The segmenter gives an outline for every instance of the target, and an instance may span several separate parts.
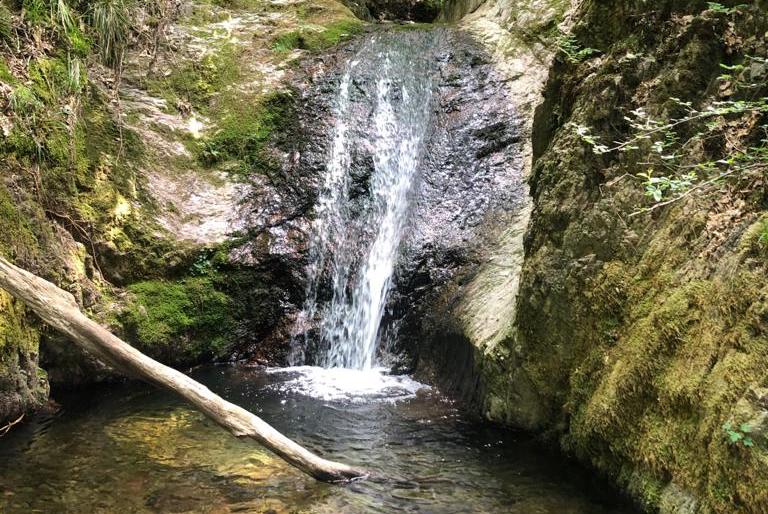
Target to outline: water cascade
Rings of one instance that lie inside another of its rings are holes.
[[[316,363],[327,368],[371,369],[374,365],[380,325],[409,208],[409,195],[417,178],[425,138],[430,128],[432,92],[430,38],[414,38],[404,34],[380,34],[367,40],[345,66],[335,101],[335,126],[312,230],[307,298],[302,315],[303,320],[319,319],[319,339]],[[360,187],[353,155],[370,154],[372,163],[364,186]],[[371,116],[359,116],[355,109],[355,95],[372,104]],[[319,300],[321,287],[328,287],[332,294],[326,303]]]

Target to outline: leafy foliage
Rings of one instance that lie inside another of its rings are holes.
[[[741,4],[733,7],[728,7],[722,4],[714,2],[707,2],[708,10],[719,13],[728,14],[728,15],[732,14],[736,12],[740,9],[749,6],[745,4]]]
[[[735,175],[764,171],[768,165],[768,125],[761,126],[765,137],[755,144],[716,159],[688,163],[688,156],[696,146],[716,135],[726,120],[743,117],[760,117],[768,114],[768,96],[754,100],[732,100],[715,102],[702,109],[695,108],[692,103],[676,98],[669,99],[675,104],[686,111],[683,116],[669,120],[655,118],[641,108],[631,111],[624,119],[632,130],[632,136],[624,140],[606,144],[586,126],[574,125],[574,129],[583,141],[590,145],[595,154],[630,153],[635,152],[650,157],[639,163],[645,170],[635,175],[642,180],[646,195],[658,205],[663,205],[682,198],[695,191],[716,188],[725,178]],[[679,126],[704,124],[690,136],[682,140],[678,132]]]
[[[575,64],[582,62],[600,52],[599,50],[592,48],[583,48],[574,35],[566,34],[560,34],[556,39],[556,45],[558,49],[570,63]]]
[[[729,443],[733,445],[741,445],[748,448],[754,446],[754,442],[750,435],[752,430],[750,424],[744,423],[736,427],[730,422],[726,422],[722,427],[728,438]]]

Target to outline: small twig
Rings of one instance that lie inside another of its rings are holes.
[[[696,116],[694,116],[677,120],[672,123],[652,129],[623,143],[620,143],[616,146],[607,149],[604,153],[609,153],[621,150],[631,145],[637,144],[641,141],[649,139],[650,136],[663,131],[669,130],[685,123],[688,123],[697,120],[715,116],[724,115],[725,113],[716,110],[714,111],[705,111]]]
[[[611,187],[628,177],[631,178],[638,178],[629,173],[626,173],[622,175],[613,179],[612,179],[605,184],[606,187]]]
[[[630,218],[646,213],[651,212],[659,208],[666,206],[691,195],[691,194],[708,186],[738,171],[745,171],[756,166],[744,168],[734,168],[696,186],[676,197],[664,202],[658,203],[651,207],[634,212],[628,215]]]
[[[0,427],[0,437],[2,437],[6,435],[12,428],[14,426],[21,422],[25,416],[23,412],[15,421],[13,421],[2,427]]]

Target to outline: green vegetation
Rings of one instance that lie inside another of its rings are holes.
[[[239,61],[243,49],[231,44],[225,44],[214,52],[208,53],[198,62],[190,62],[172,72],[169,76],[148,79],[146,83],[147,90],[152,94],[165,99],[172,108],[176,108],[182,103],[187,102],[194,108],[206,112],[214,95],[224,92],[241,77]]]
[[[13,300],[9,294],[0,289],[0,310],[3,314],[0,318],[0,381],[6,384],[12,384],[14,395],[11,399],[10,405],[6,404],[3,408],[38,408],[46,403],[48,395],[47,381],[44,376],[40,377],[40,370],[35,363],[24,362],[25,356],[37,352],[40,339],[40,333],[32,320],[27,319],[25,307],[20,302]],[[9,414],[2,411],[0,414]],[[12,404],[18,402],[16,406]]]
[[[344,19],[335,22],[323,27],[304,27],[294,31],[288,32],[277,37],[273,44],[273,50],[280,52],[286,52],[295,49],[299,49],[311,51],[319,51],[335,45],[359,33],[363,30],[363,25],[361,21],[356,19]]]
[[[734,427],[731,422],[726,422],[722,427],[728,438],[729,443],[733,445],[741,445],[748,448],[754,446],[754,442],[750,435],[752,430],[750,425],[747,423],[743,423],[737,427]]]
[[[126,0],[97,0],[93,2],[67,2],[63,0],[23,0],[21,7],[23,18],[28,25],[45,30],[44,34],[68,52],[81,57],[87,57],[92,52],[92,44],[96,45],[98,55],[102,63],[114,69],[118,80],[122,69],[124,54],[129,40],[136,29],[132,26],[131,19],[139,8],[150,7],[155,3],[147,0],[130,1]],[[5,40],[12,38],[12,34],[6,34]],[[0,20],[7,16],[0,11]]]
[[[567,61],[573,64],[576,64],[584,61],[596,54],[600,53],[600,51],[596,49],[587,47],[587,48],[582,47],[576,37],[570,34],[560,34],[555,40],[555,44],[557,48],[565,57]]]
[[[132,296],[126,308],[119,317],[131,341],[152,356],[175,362],[195,363],[203,359],[223,356],[231,343],[234,321],[231,315],[232,303],[228,296],[215,288],[213,280],[207,276],[197,276],[173,282],[160,280],[139,282],[128,286],[127,290]]]
[[[259,0],[212,0],[212,4],[222,7],[232,9],[245,9],[253,6],[258,4]]]
[[[131,28],[129,19],[131,14],[125,0],[98,0],[93,2],[89,12],[90,23],[98,42],[99,55],[105,64],[116,69],[121,68]]]
[[[692,103],[671,96],[670,101],[685,110],[684,116],[670,120],[654,118],[641,108],[634,110],[624,118],[634,132],[631,137],[608,146],[586,126],[572,125],[581,139],[592,147],[594,153],[598,155],[613,153],[629,153],[631,158],[641,161],[646,170],[635,174],[641,179],[646,195],[656,203],[654,207],[642,209],[639,213],[682,199],[695,192],[703,193],[720,189],[726,178],[736,175],[743,180],[745,175],[760,176],[768,169],[768,125],[759,126],[765,136],[756,143],[746,146],[741,150],[707,159],[702,158],[701,145],[718,135],[727,122],[734,119],[758,119],[768,113],[768,97],[751,100],[728,100],[714,102],[701,109],[695,108]],[[683,138],[678,130],[681,125],[694,126],[695,131]],[[733,80],[733,75],[721,75],[720,80]],[[743,71],[741,66],[727,69]],[[766,67],[761,76],[768,74]]]
[[[745,7],[750,7],[746,4],[742,4],[732,7],[728,7],[722,4],[714,2],[707,2],[708,9],[714,12],[719,13],[730,15]]]
[[[231,103],[224,103],[226,113],[221,120],[217,131],[201,143],[199,157],[204,164],[209,165],[228,160],[239,162],[244,176],[252,172],[270,174],[275,166],[267,152],[267,143],[275,131],[286,123],[293,111],[293,98],[290,93],[274,93],[263,98],[233,98]]]
[[[602,48],[605,53],[587,66],[561,66],[545,92],[546,101],[537,113],[540,151],[530,180],[535,209],[526,240],[526,256],[518,303],[519,326],[505,348],[517,360],[501,378],[535,390],[545,415],[540,430],[575,456],[599,468],[638,498],[649,511],[679,512],[696,503],[697,510],[721,514],[758,511],[768,503],[768,485],[764,473],[767,451],[765,414],[768,359],[768,258],[766,126],[768,120],[765,59],[768,16],[756,5],[724,13],[690,2],[618,3],[586,2],[573,27],[580,45]],[[516,396],[509,404],[498,416],[517,416]]]
[[[745,231],[739,244],[739,249],[748,255],[768,258],[768,215],[762,215]]]
[[[0,254],[13,259],[28,260],[35,254],[37,247],[37,240],[30,221],[19,212],[12,199],[4,187],[0,186]]]
[[[7,42],[12,40],[13,34],[13,16],[10,10],[2,3],[0,3],[0,42]]]
[[[768,77],[768,58],[745,53],[732,64],[720,62],[718,66],[722,72],[717,78],[717,86],[723,98],[711,98],[703,102],[687,101],[670,94],[662,108],[652,115],[645,107],[634,108],[622,117],[629,128],[630,136],[607,143],[587,125],[569,124],[596,155],[621,154],[622,161],[639,163],[645,169],[634,173],[654,205],[637,210],[633,215],[640,214],[670,204],[694,194],[700,195],[721,192],[735,182],[749,180],[763,175],[768,167],[768,126],[764,119],[768,111],[768,97],[764,88]],[[713,151],[725,128],[737,124],[747,128],[754,135],[742,144]],[[709,2],[709,11],[731,15],[750,6],[742,5],[729,8],[717,3]]]

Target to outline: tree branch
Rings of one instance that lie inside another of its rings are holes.
[[[147,381],[178,394],[215,422],[239,438],[252,438],[281,457],[287,462],[318,480],[329,482],[346,482],[367,477],[368,473],[363,470],[321,458],[280,433],[260,418],[244,409],[225,400],[191,378],[150,358],[115,336],[81,312],[72,295],[40,277],[17,267],[0,256],[0,286],[32,309],[47,323],[64,334],[91,354],[120,371]]]

